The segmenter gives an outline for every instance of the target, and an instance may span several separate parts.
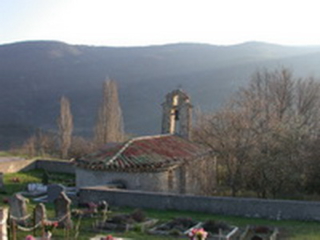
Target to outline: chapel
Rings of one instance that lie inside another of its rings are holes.
[[[192,116],[192,107],[189,96],[183,90],[177,89],[167,94],[163,106],[161,135],[136,137],[122,143],[108,143],[102,149],[79,158],[75,159],[76,173],[76,184],[77,188],[99,185],[141,191],[186,194],[203,194],[214,186],[214,168],[210,150],[202,145],[192,142],[191,138]]]

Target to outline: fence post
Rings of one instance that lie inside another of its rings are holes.
[[[8,208],[0,208],[0,240],[8,240],[7,227],[8,212]]]

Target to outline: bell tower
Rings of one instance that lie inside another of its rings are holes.
[[[192,106],[190,103],[190,98],[186,93],[179,89],[177,89],[167,94],[165,98],[165,102],[161,104],[163,109],[162,122],[162,134],[176,134],[187,139],[191,139],[191,128],[192,110]]]

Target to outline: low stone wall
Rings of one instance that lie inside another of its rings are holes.
[[[74,166],[71,162],[63,160],[40,160],[42,159],[34,160],[28,160],[16,158],[8,158],[2,160],[4,161],[0,161],[0,172],[5,173],[12,173],[22,171],[26,171],[34,169],[43,169],[49,172],[55,172],[64,173],[75,174],[75,170]]]
[[[79,189],[80,202],[84,203],[85,202],[106,200],[110,205],[117,206],[123,206],[141,208],[146,208],[162,210],[175,210],[200,212],[224,215],[247,217],[272,219],[311,220],[320,221],[320,202],[276,200],[267,200],[251,198],[212,197],[205,197],[188,195],[168,194],[145,192],[122,190],[108,189],[104,187],[88,187]]]
[[[0,165],[0,172],[5,173],[13,173],[21,171],[34,169],[36,164],[34,160],[26,160],[21,158],[11,157],[7,157],[5,158],[1,158]]]
[[[38,159],[40,160],[36,160],[35,167],[35,169],[43,169],[49,172],[67,173],[71,174],[75,174],[75,168],[73,164],[69,161],[63,160],[44,160]]]

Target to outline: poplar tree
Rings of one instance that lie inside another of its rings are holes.
[[[102,103],[99,109],[98,113],[97,122],[94,130],[95,136],[95,141],[98,146],[111,142],[120,142],[124,140],[124,135],[122,113],[121,108],[119,102],[117,86],[116,82],[112,80],[105,80],[103,87],[103,96]]]
[[[60,146],[61,158],[65,159],[66,158],[68,157],[68,153],[71,145],[72,140],[73,124],[73,119],[72,114],[70,108],[70,104],[69,100],[65,97],[63,95],[60,100],[60,115],[57,122],[58,122],[59,134]]]

